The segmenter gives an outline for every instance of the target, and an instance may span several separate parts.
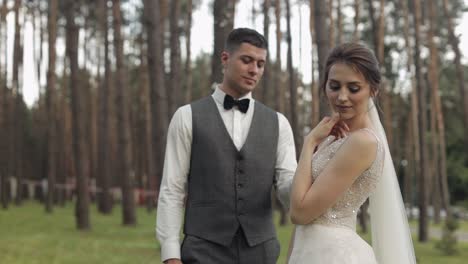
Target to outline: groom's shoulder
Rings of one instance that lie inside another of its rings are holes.
[[[187,106],[192,107],[190,108],[196,107],[207,102],[208,101],[213,100],[212,96],[210,95],[203,97],[193,101],[188,104]]]

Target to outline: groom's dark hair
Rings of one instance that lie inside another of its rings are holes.
[[[231,31],[228,36],[225,43],[225,50],[229,52],[233,52],[233,51],[237,50],[242,43],[248,43],[259,48],[267,49],[268,45],[266,40],[263,35],[252,29],[246,28],[238,28]]]

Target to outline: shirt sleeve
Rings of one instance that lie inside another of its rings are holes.
[[[278,113],[279,129],[278,143],[277,150],[277,158],[276,162],[275,173],[277,196],[281,203],[287,208],[289,208],[290,195],[290,191],[292,182],[295,172],[297,166],[296,153],[293,134],[292,129],[288,121],[284,115]]]
[[[160,189],[156,220],[156,236],[160,243],[161,247],[161,257],[162,261],[172,258],[180,259],[180,231],[183,224],[183,217],[184,203],[187,191],[187,177],[189,170],[191,153],[192,135],[192,115],[190,105],[185,105],[176,111],[171,121],[168,129],[163,174]]]

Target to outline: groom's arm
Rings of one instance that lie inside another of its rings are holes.
[[[278,113],[279,133],[278,138],[277,155],[276,160],[275,173],[277,196],[280,201],[287,209],[289,208],[290,192],[292,182],[295,171],[297,166],[296,153],[293,134],[292,129],[288,121],[284,115]]]
[[[161,245],[161,258],[163,262],[170,259],[180,259],[180,232],[183,222],[183,216],[184,202],[186,195],[186,186],[191,154],[192,130],[192,115],[190,105],[186,105],[178,109],[174,115],[170,123],[167,135],[167,141],[163,173],[159,196],[157,213],[156,230],[156,235]]]

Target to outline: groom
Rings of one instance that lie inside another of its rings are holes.
[[[252,98],[252,92],[263,75],[267,54],[267,43],[264,37],[256,31],[245,28],[238,28],[229,33],[221,59],[224,75],[222,83],[216,88],[212,95],[179,108],[174,115],[169,126],[165,161],[158,205],[156,231],[161,247],[161,258],[166,264],[179,263],[227,264],[232,263],[260,263],[271,264],[276,263],[280,248],[276,235],[272,217],[271,191],[274,186],[281,201],[288,204],[291,181],[296,167],[295,151],[292,130],[287,120],[284,116],[265,106]],[[180,242],[180,230],[184,216],[185,207],[184,233],[185,235],[181,246]]]

